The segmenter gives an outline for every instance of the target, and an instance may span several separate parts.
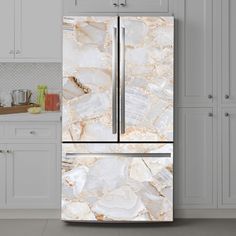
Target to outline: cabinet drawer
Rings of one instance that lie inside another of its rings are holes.
[[[169,11],[169,0],[128,0],[120,0],[119,2],[120,6],[119,8],[119,12],[143,12],[154,12],[159,13],[157,12],[164,13],[165,13]]]
[[[56,126],[52,124],[39,124],[35,125],[19,124],[15,124],[13,125],[9,125],[6,132],[8,137],[11,138],[39,139],[43,139],[47,138],[49,139],[56,138]]]

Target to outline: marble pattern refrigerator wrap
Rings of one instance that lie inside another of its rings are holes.
[[[62,133],[63,145],[62,172],[62,219],[66,221],[97,222],[148,222],[173,221],[173,93],[174,89],[173,68],[174,34],[174,17],[121,17],[65,16],[63,26],[63,129]]]

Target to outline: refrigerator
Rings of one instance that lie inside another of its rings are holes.
[[[173,150],[174,140],[173,119],[174,89],[174,17],[136,16],[64,16],[63,25],[63,85],[62,108],[63,112],[62,125],[62,186],[61,219],[65,221],[88,222],[154,222],[173,221]]]

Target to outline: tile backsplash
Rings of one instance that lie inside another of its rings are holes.
[[[62,86],[62,63],[2,63],[0,66],[0,92],[9,92],[15,89],[29,89],[33,92],[32,101],[34,102],[36,98],[37,85],[42,84],[47,85],[49,89],[56,90],[61,90]]]

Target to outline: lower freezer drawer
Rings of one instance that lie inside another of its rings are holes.
[[[169,221],[173,221],[173,160],[172,153],[130,154],[121,153],[99,154],[90,154],[69,153],[63,156],[62,167],[62,220],[70,221],[114,222],[148,222]]]

